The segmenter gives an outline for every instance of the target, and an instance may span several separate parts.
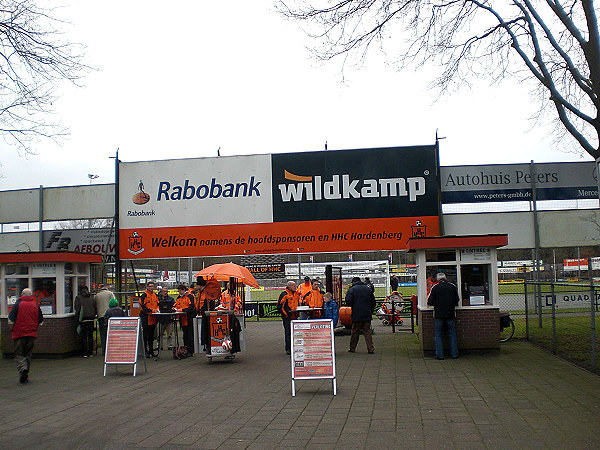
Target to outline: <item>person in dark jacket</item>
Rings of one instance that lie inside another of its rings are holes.
[[[365,281],[364,284],[370,288],[373,293],[374,293],[375,290],[374,286],[369,277],[365,277]]]
[[[31,358],[37,333],[38,326],[43,323],[43,315],[32,294],[32,290],[27,288],[22,291],[22,295],[17,301],[8,316],[8,320],[9,324],[13,324],[12,333],[12,337],[14,341],[15,357],[19,374],[19,381],[23,384],[28,383],[28,376],[30,368]]]
[[[172,349],[173,323],[173,315],[168,315],[166,316],[160,316],[158,320],[160,324],[159,331],[167,335],[167,347],[169,350]],[[168,289],[165,287],[161,287],[158,290],[159,307],[161,302],[169,303],[172,310],[175,303],[174,298],[168,295]],[[163,348],[163,338],[162,334],[159,338],[159,344],[162,351]],[[189,295],[191,293],[191,289],[187,291]]]
[[[95,343],[93,338],[94,322],[96,315],[96,303],[91,295],[87,286],[79,286],[79,292],[75,299],[74,306],[81,330],[81,335],[83,343],[84,358],[93,357],[93,354]]]
[[[333,327],[336,328],[339,318],[339,307],[336,301],[332,298],[332,294],[330,292],[326,292],[323,296],[324,306],[324,318],[333,320]]]
[[[435,358],[439,360],[444,360],[444,347],[442,337],[444,323],[448,329],[451,358],[455,359],[459,356],[455,326],[455,308],[459,301],[459,296],[457,287],[448,281],[445,274],[440,272],[436,275],[437,283],[431,289],[427,304],[434,307],[435,343]]]
[[[390,282],[392,292],[397,292],[399,284],[399,281],[396,275],[392,275]]]
[[[375,298],[373,292],[369,287],[361,282],[360,278],[354,277],[352,280],[352,286],[348,291],[345,298],[346,304],[352,308],[351,313],[352,327],[349,352],[354,353],[359,339],[359,335],[362,330],[364,336],[369,355],[374,353],[374,347],[372,339],[372,332],[371,323],[373,312],[375,308]]]
[[[103,326],[106,327],[105,334],[106,335],[109,320],[113,317],[121,317],[125,316],[123,309],[119,305],[119,301],[115,298],[109,299],[109,307],[106,311],[104,315],[105,320],[103,322]]]

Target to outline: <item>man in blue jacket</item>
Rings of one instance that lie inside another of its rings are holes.
[[[455,326],[455,308],[459,301],[459,297],[457,287],[448,281],[445,274],[441,272],[436,275],[438,283],[432,287],[427,303],[434,308],[435,342],[435,358],[439,360],[444,360],[444,347],[442,337],[443,328],[445,323],[448,332],[451,358],[455,359],[459,356]]]
[[[373,312],[375,308],[375,298],[372,290],[366,285],[362,283],[359,277],[352,278],[352,286],[348,291],[345,298],[346,304],[352,308],[351,314],[352,326],[351,337],[350,341],[349,352],[354,353],[359,339],[359,335],[362,330],[369,355],[374,353],[374,347],[372,337],[372,332],[371,323]]]

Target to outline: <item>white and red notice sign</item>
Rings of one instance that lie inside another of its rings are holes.
[[[291,322],[292,346],[292,379],[298,379],[329,378],[335,378],[335,357],[333,327],[332,319],[316,319],[314,320],[296,320]]]
[[[106,350],[105,359],[105,364],[135,364],[137,360],[137,353],[139,342],[139,317],[119,317],[110,319],[108,325]]]

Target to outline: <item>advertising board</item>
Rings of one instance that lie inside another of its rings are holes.
[[[598,186],[595,162],[562,162],[560,163],[534,163],[534,176],[532,177],[530,164],[489,165],[467,166],[446,166],[440,168],[442,203],[463,203],[509,201],[529,201],[533,200],[532,187],[532,182],[535,182],[537,200],[598,199]]]
[[[435,146],[351,150],[122,163],[119,167],[120,239],[121,259],[197,256],[343,251],[362,251],[384,249],[403,249],[408,238],[417,235],[433,236],[439,234]]]
[[[291,331],[292,345],[291,349],[292,377],[292,395],[295,395],[295,380],[302,379],[314,379],[329,378],[334,380],[332,385],[334,396],[336,393],[336,387],[335,380],[336,376],[335,359],[335,348],[333,334],[333,322],[329,319],[314,319],[312,320],[293,320],[291,323]]]

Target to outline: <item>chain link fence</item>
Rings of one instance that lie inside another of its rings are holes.
[[[527,281],[524,283],[525,331],[525,336],[528,340],[549,350],[553,353],[560,356],[596,373],[600,373],[597,357],[600,341],[597,331],[600,315],[598,310],[599,306],[600,287],[591,282],[588,284],[580,283]]]

